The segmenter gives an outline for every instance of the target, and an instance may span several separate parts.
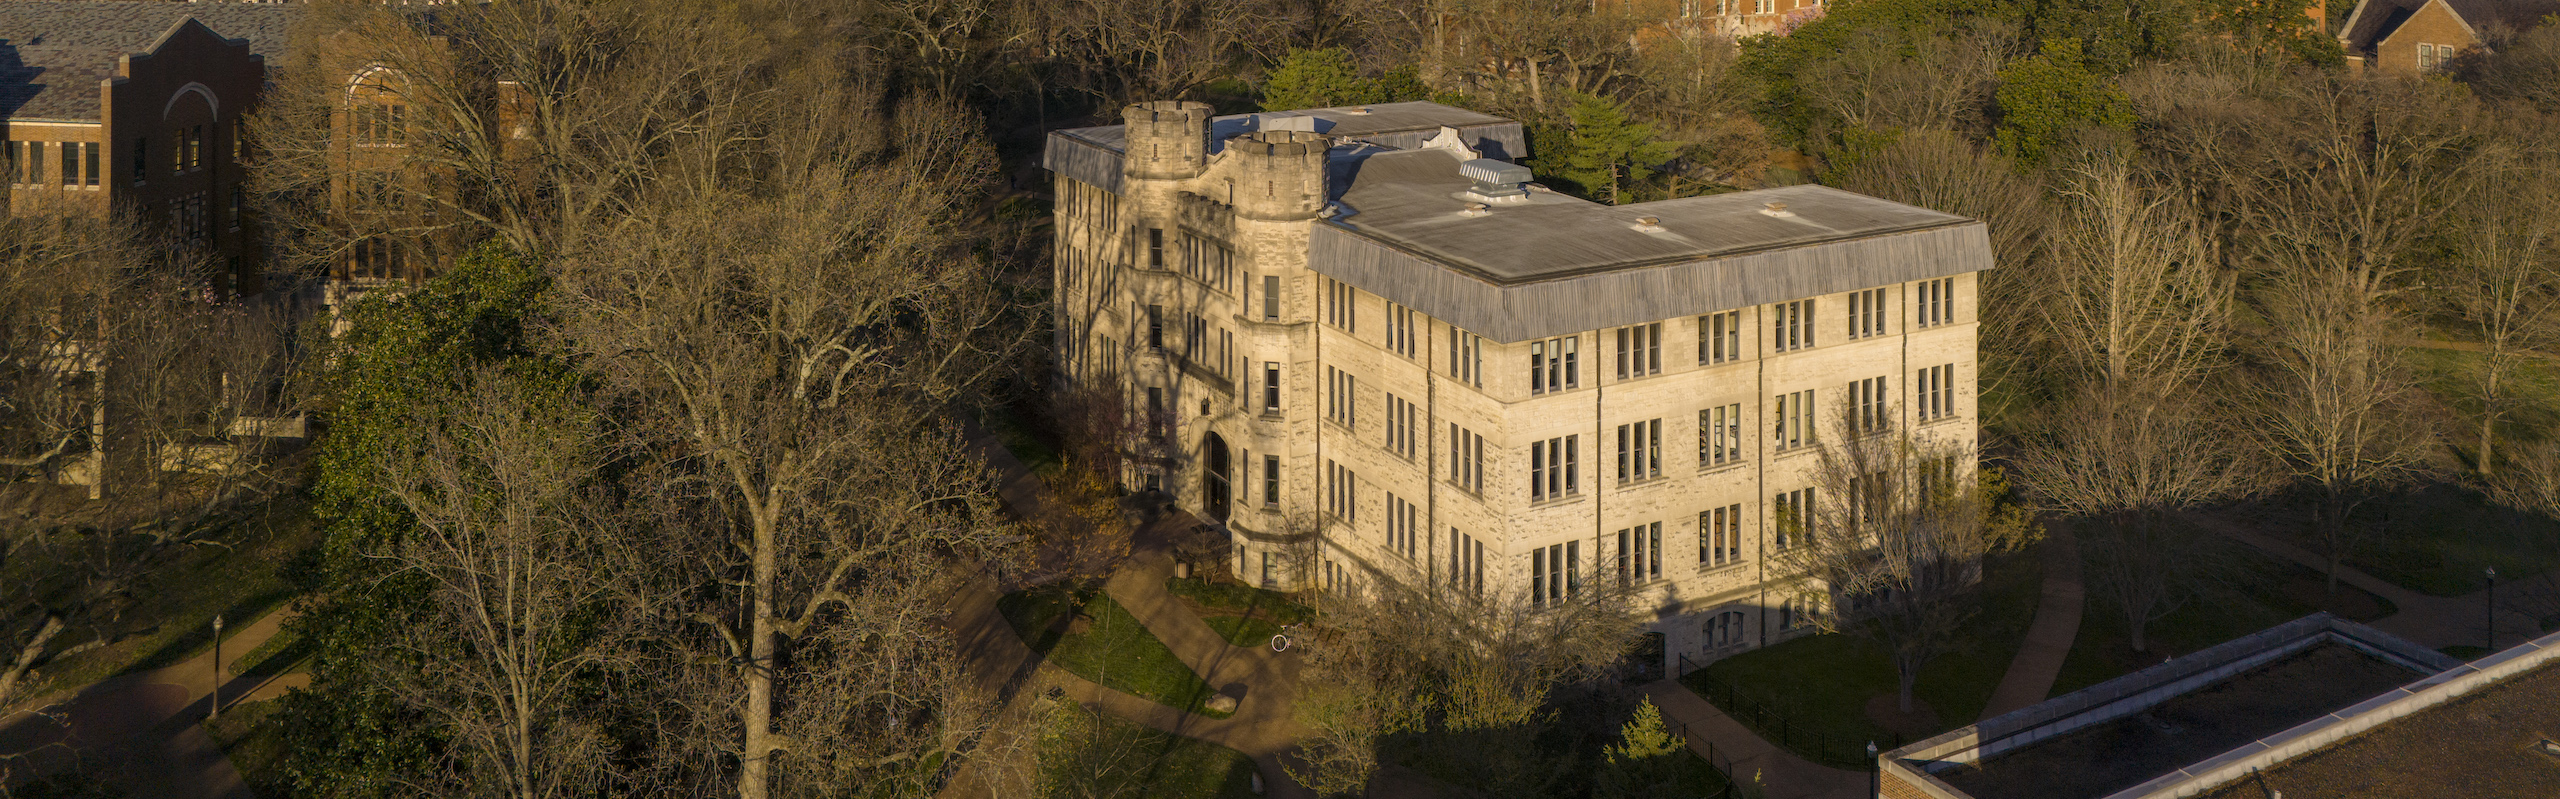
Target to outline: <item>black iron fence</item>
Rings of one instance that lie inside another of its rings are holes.
[[[1808,760],[1831,767],[1865,772],[1876,770],[1875,758],[1867,749],[1872,742],[1878,752],[1901,748],[1907,741],[1899,733],[1887,733],[1884,739],[1872,739],[1864,735],[1836,730],[1812,720],[1813,715],[1773,697],[1714,678],[1684,655],[1678,657],[1681,683],[1771,743]]]

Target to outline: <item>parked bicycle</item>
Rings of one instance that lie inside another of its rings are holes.
[[[1281,625],[1281,631],[1273,636],[1271,640],[1271,647],[1274,652],[1285,652],[1293,643],[1293,635],[1298,629],[1299,625],[1295,624]]]

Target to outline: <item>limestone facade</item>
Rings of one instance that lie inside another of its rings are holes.
[[[1309,231],[1335,222],[1327,136],[1305,130],[1261,130],[1210,143],[1210,111],[1197,103],[1150,103],[1129,107],[1119,191],[1057,173],[1055,336],[1063,382],[1122,386],[1140,416],[1152,411],[1167,451],[1125,476],[1130,490],[1157,489],[1231,532],[1236,575],[1275,586],[1339,588],[1387,579],[1486,592],[1556,591],[1552,581],[1635,580],[1671,663],[1702,663],[1793,635],[1795,587],[1767,559],[1776,496],[1812,485],[1816,446],[1781,447],[1779,408],[1810,393],[1817,431],[1878,384],[1895,430],[1967,446],[1977,437],[1975,274],[1970,271],[1517,341],[1492,341],[1412,309],[1420,299],[1381,295],[1341,281],[1309,257]],[[1813,343],[1785,347],[1790,331]]]

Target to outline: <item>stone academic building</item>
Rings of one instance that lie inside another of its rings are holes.
[[[1424,102],[1216,117],[1201,103],[1155,102],[1125,108],[1123,125],[1053,132],[1043,159],[1056,181],[1056,345],[1063,381],[1121,388],[1159,449],[1124,476],[1132,489],[1157,488],[1231,532],[1238,576],[1282,587],[1337,587],[1386,578],[1559,602],[1599,579],[1637,584],[1666,653],[1702,662],[1783,638],[1799,627],[1797,590],[1765,557],[1787,545],[1775,515],[1812,497],[1819,439],[1849,428],[1967,445],[1976,440],[1976,273],[1993,265],[1980,222],[1813,185],[1614,206],[1579,200],[1530,183],[1522,127],[1514,121]]]

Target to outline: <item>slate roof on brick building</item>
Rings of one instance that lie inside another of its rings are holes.
[[[0,0],[0,116],[21,120],[94,121],[100,117],[98,82],[115,76],[122,56],[147,53],[191,18],[223,38],[247,41],[252,52],[276,61],[286,44],[286,30],[299,8],[288,4],[143,2],[119,0]]]
[[[2431,0],[2363,0],[2349,21],[2341,38],[2350,54],[2369,54],[2381,42],[2387,39]],[[2560,12],[2560,0],[2445,0],[2449,8],[2476,32],[2492,24],[2517,29],[2531,27],[2548,15]]]

